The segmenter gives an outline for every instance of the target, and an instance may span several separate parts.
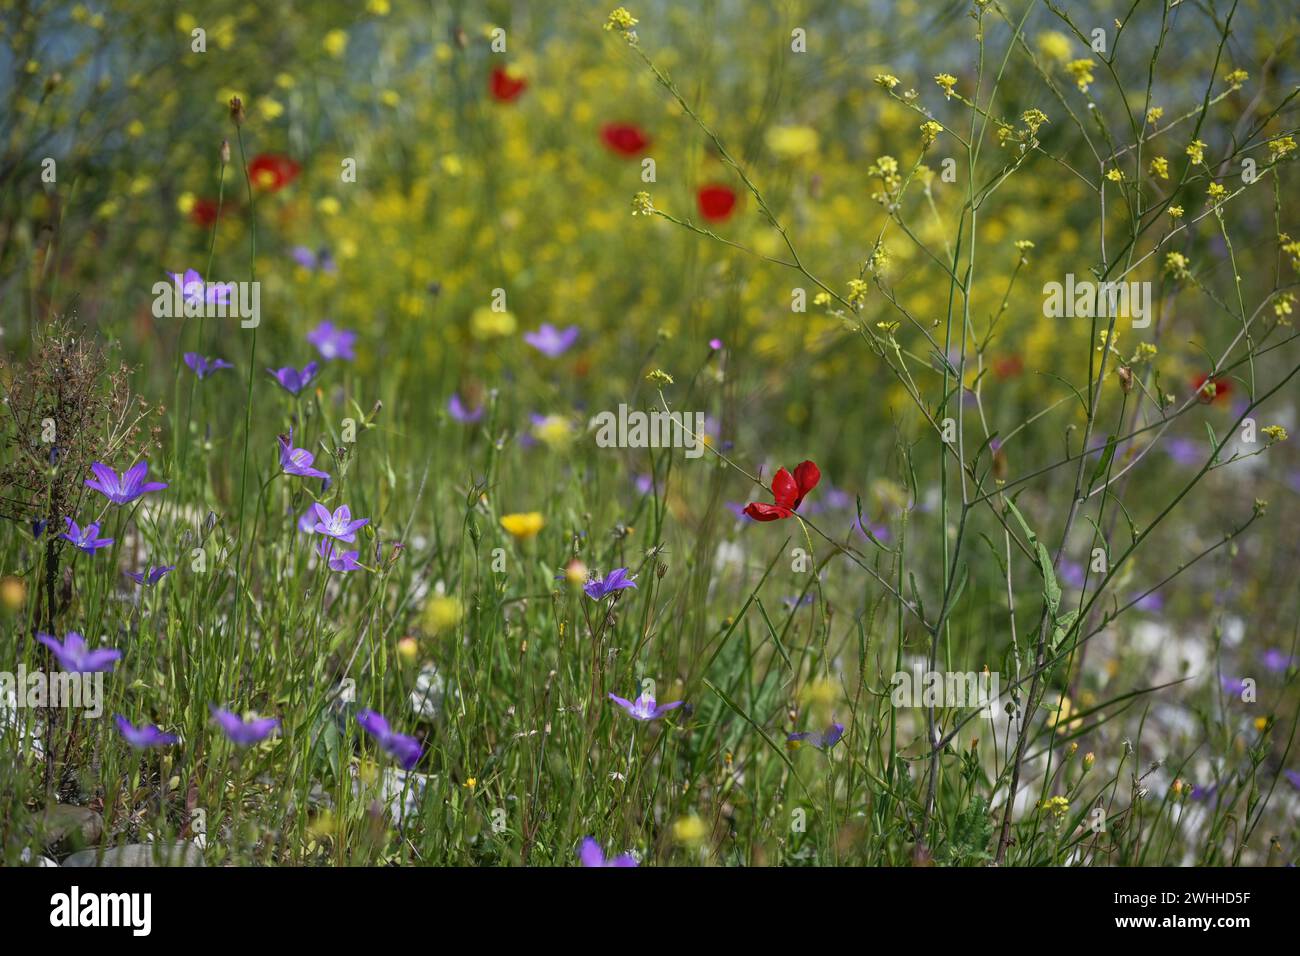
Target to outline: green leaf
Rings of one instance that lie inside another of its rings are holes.
[[[1037,546],[1040,568],[1043,578],[1043,596],[1050,613],[1054,618],[1059,607],[1062,592],[1056,579],[1052,565],[1052,560],[1047,548],[1039,541]]]

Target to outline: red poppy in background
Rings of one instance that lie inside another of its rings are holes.
[[[1230,381],[1223,378],[1213,378],[1214,395],[1208,395],[1203,391],[1209,379],[1208,375],[1203,374],[1194,379],[1192,383],[1197,396],[1197,400],[1204,404],[1209,404],[1225,399],[1231,394],[1232,388]]]
[[[608,123],[601,128],[601,137],[605,144],[613,151],[627,157],[636,156],[650,144],[650,139],[640,128],[632,124],[622,123]]]
[[[218,214],[218,205],[215,200],[203,198],[204,199],[196,199],[189,213],[189,220],[199,227],[209,227],[216,222]]]
[[[1017,354],[1005,355],[994,360],[993,367],[994,374],[1001,379],[1006,379],[1020,374],[1023,370],[1024,365],[1021,356]]]
[[[301,172],[301,165],[283,154],[264,153],[255,156],[249,165],[249,174],[253,184],[262,189],[273,192],[277,191],[292,182]]]
[[[527,82],[525,78],[512,68],[498,67],[493,69],[490,78],[490,93],[498,102],[512,102],[523,93],[527,86]]]
[[[715,183],[701,186],[697,193],[697,200],[700,213],[705,219],[716,222],[725,221],[733,212],[737,199],[736,193],[727,186]]]
[[[771,504],[751,502],[746,505],[744,513],[754,520],[769,521],[792,517],[805,496],[818,484],[821,476],[818,468],[812,461],[808,460],[799,464],[792,475],[784,468],[780,468],[773,478],[771,487],[775,503]]]

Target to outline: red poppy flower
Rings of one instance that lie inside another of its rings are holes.
[[[1023,361],[1020,355],[1016,354],[1007,355],[994,360],[993,367],[994,374],[1001,379],[1007,379],[1020,374],[1023,370]]]
[[[204,199],[196,199],[189,213],[189,220],[198,226],[206,228],[212,226],[218,215],[218,205],[215,200],[203,198]]]
[[[249,176],[256,187],[272,192],[277,191],[292,182],[301,171],[301,165],[290,158],[281,154],[263,153],[255,157],[249,164]]]
[[[727,186],[714,183],[700,187],[697,193],[697,200],[700,213],[705,219],[716,222],[724,221],[730,217],[736,204],[737,196],[735,192]]]
[[[493,69],[490,79],[490,93],[498,102],[511,102],[518,98],[527,87],[527,80],[513,68],[499,67]]]
[[[1207,394],[1206,384],[1209,379],[1208,375],[1203,374],[1194,379],[1192,383],[1199,401],[1205,405],[1225,399],[1231,394],[1232,386],[1229,380],[1222,378],[1216,378],[1212,380],[1213,394]]]
[[[633,124],[619,123],[608,123],[601,128],[601,137],[604,142],[611,150],[624,156],[631,157],[636,156],[650,144],[650,139],[642,130]]]
[[[792,517],[805,496],[818,484],[821,476],[818,467],[811,461],[804,461],[796,467],[793,476],[785,468],[781,468],[776,472],[771,485],[775,503],[771,504],[751,502],[746,505],[744,513],[756,521],[770,521]]]

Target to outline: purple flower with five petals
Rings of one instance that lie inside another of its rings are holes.
[[[78,673],[91,673],[112,671],[115,662],[122,657],[122,651],[116,649],[106,648],[91,650],[82,636],[76,632],[68,631],[61,644],[54,636],[38,632],[36,640],[48,647],[64,671]]]
[[[578,852],[579,859],[583,867],[610,867],[621,868],[638,867],[638,861],[630,854],[623,854],[613,858],[607,859],[599,843],[593,838],[589,836],[583,839]]]
[[[313,467],[314,461],[314,454],[303,448],[295,448],[292,444],[292,429],[288,436],[282,435],[278,436],[281,466],[284,473],[293,476],[329,479],[329,474]]]
[[[423,751],[422,745],[417,738],[392,731],[387,720],[380,713],[367,709],[362,709],[356,715],[357,721],[364,730],[376,739],[381,749],[396,759],[404,770],[410,770],[418,763]]]
[[[278,384],[292,395],[297,396],[314,379],[319,367],[319,362],[311,361],[300,370],[288,366],[278,369],[267,368],[267,372],[275,378]]]
[[[583,589],[589,598],[599,601],[610,595],[624,589],[637,587],[636,583],[627,575],[627,568],[616,568],[603,578],[595,577],[588,581],[584,585]]]
[[[97,550],[112,545],[115,539],[99,538],[100,525],[96,523],[89,523],[83,528],[79,527],[75,521],[65,517],[67,528],[65,532],[59,535],[59,539],[66,540],[85,553],[92,554]]]
[[[801,732],[788,734],[787,739],[788,743],[806,742],[818,749],[828,749],[838,742],[842,737],[845,729],[843,723],[834,722],[823,732]]]
[[[523,337],[526,342],[548,357],[555,358],[567,351],[576,341],[579,335],[579,330],[577,326],[570,326],[562,331],[548,323],[543,323],[536,332],[525,333]]]
[[[121,715],[115,715],[115,721],[120,733],[133,748],[144,749],[173,744],[180,740],[178,736],[162,732],[156,725],[143,725],[137,728]]]
[[[457,393],[453,393],[448,402],[448,412],[455,421],[464,424],[472,424],[481,420],[485,412],[485,408],[481,406],[472,410],[467,409]]]
[[[353,361],[356,357],[353,348],[357,338],[357,333],[337,327],[327,320],[321,323],[307,335],[308,342],[316,347],[322,359],[326,361],[337,360]]]
[[[120,475],[104,463],[96,462],[90,465],[96,479],[86,479],[84,485],[93,489],[99,491],[115,504],[120,505],[129,504],[146,493],[163,490],[169,486],[165,482],[145,482],[148,472],[148,461],[142,459]]]
[[[629,701],[611,693],[608,696],[636,720],[647,721],[658,719],[668,712],[681,706],[685,702],[679,701],[661,705],[657,705],[654,697],[644,692],[634,701]]]
[[[246,722],[236,714],[228,710],[210,705],[212,717],[229,740],[238,745],[245,746],[255,744],[265,739],[280,726],[279,718],[267,718],[253,719]]]
[[[233,364],[215,356],[210,359],[195,352],[185,352],[183,358],[185,363],[196,375],[200,381],[206,378],[218,370],[233,368]]]
[[[356,539],[356,530],[369,523],[369,519],[361,519],[353,520],[349,506],[341,505],[332,513],[323,505],[316,503],[313,508],[317,521],[313,528],[314,532],[348,543],[353,543]]]
[[[175,568],[175,566],[156,566],[148,565],[145,571],[129,571],[123,572],[141,586],[153,586],[165,575]]]
[[[180,287],[186,305],[200,305],[204,303],[227,303],[233,288],[233,283],[205,282],[200,274],[195,269],[187,269],[183,275],[167,271],[174,283]]]

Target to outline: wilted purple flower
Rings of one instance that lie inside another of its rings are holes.
[[[185,364],[195,373],[199,380],[205,379],[217,370],[233,368],[233,364],[217,357],[209,359],[195,352],[186,352],[183,356]]]
[[[292,447],[292,429],[288,436],[282,435],[278,436],[281,466],[284,473],[293,476],[329,479],[329,474],[313,467],[314,455],[305,449]]]
[[[331,570],[338,572],[347,572],[364,568],[358,561],[359,550],[348,551],[344,552],[334,547],[330,539],[324,538],[320,542],[316,550],[322,559],[326,559]]]
[[[279,718],[266,718],[254,719],[246,722],[233,712],[211,705],[210,710],[214,720],[220,727],[229,740],[240,746],[246,746],[260,742],[266,738],[280,726]]]
[[[91,555],[97,550],[113,544],[114,539],[99,538],[100,525],[96,523],[89,523],[83,528],[79,527],[71,518],[64,518],[67,528],[65,533],[60,534],[59,538],[67,541],[80,550]]]
[[[317,533],[352,544],[356,538],[356,530],[369,523],[369,519],[352,519],[350,508],[345,504],[340,506],[331,514],[328,508],[316,502],[313,507],[317,521],[312,530]]]
[[[169,486],[165,482],[145,482],[148,472],[147,460],[142,459],[119,476],[111,467],[97,461],[90,466],[96,479],[85,479],[85,485],[104,494],[109,500],[118,505],[129,504],[146,493],[162,490]]]
[[[61,644],[54,636],[38,632],[37,640],[48,648],[65,671],[79,673],[90,673],[112,671],[115,662],[122,657],[122,651],[109,648],[90,650],[83,637],[75,631],[68,631]]]
[[[844,724],[835,721],[823,732],[800,732],[787,734],[787,742],[806,742],[818,749],[829,749],[842,738],[844,731]]]
[[[1270,648],[1260,655],[1261,662],[1267,670],[1277,673],[1284,673],[1291,667],[1293,658],[1289,655],[1285,654],[1279,649]]]
[[[156,725],[143,725],[137,728],[121,715],[115,715],[115,721],[120,733],[133,748],[142,749],[173,744],[179,740],[178,736],[162,732]]]
[[[233,288],[233,283],[205,283],[201,275],[195,269],[187,269],[183,275],[167,271],[174,283],[181,287],[182,296],[187,304],[195,305],[205,303],[227,303]]]
[[[523,337],[526,342],[548,357],[555,358],[567,351],[576,341],[579,335],[579,330],[577,326],[570,326],[562,331],[557,329],[549,323],[543,323],[536,332],[525,333]]]
[[[631,854],[623,854],[607,860],[599,843],[593,838],[589,836],[582,840],[578,853],[582,867],[612,867],[621,868],[638,867],[638,861]]]
[[[656,706],[655,697],[643,692],[634,702],[626,700],[611,693],[608,696],[628,713],[634,719],[645,721],[658,719],[668,712],[681,706],[683,702],[679,701]]]
[[[482,406],[472,410],[467,409],[457,393],[453,393],[448,402],[448,412],[454,420],[463,424],[472,424],[481,420],[486,409]]]
[[[273,376],[279,385],[291,394],[297,396],[314,379],[319,367],[319,362],[311,361],[299,371],[291,366],[275,369],[268,368],[267,372]]]
[[[314,252],[308,247],[299,245],[292,248],[291,257],[302,267],[311,270],[319,270],[333,275],[337,270],[337,265],[329,250],[323,247],[318,252]]]
[[[357,338],[357,333],[334,326],[329,320],[320,322],[307,336],[308,342],[316,347],[323,360],[342,360],[351,361],[355,359],[353,348]]]
[[[365,731],[375,738],[381,749],[396,759],[403,769],[410,770],[418,763],[423,751],[422,745],[417,738],[392,731],[387,720],[380,713],[367,709],[362,709],[356,715],[357,721]]]
[[[589,598],[599,601],[612,594],[624,589],[637,587],[636,583],[628,577],[626,568],[617,568],[610,571],[606,577],[594,577],[584,584],[583,590]]]
[[[153,586],[165,575],[175,568],[175,566],[163,566],[155,567],[149,564],[143,572],[128,571],[124,573],[138,584],[144,586]]]

